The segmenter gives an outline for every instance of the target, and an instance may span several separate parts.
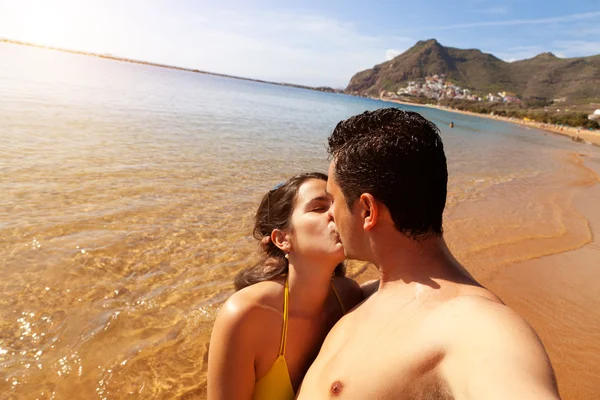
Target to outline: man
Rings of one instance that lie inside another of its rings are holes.
[[[332,215],[348,258],[371,261],[381,273],[378,291],[338,322],[328,335],[317,358],[307,373],[298,394],[298,399],[486,399],[560,399],[552,368],[543,346],[533,329],[497,297],[474,280],[450,253],[442,237],[442,215],[446,200],[448,175],[444,151],[437,127],[416,113],[392,109],[383,109],[355,116],[338,124],[329,139],[329,151],[332,157],[327,188],[333,199]]]

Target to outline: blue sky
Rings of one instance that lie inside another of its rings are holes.
[[[600,54],[600,0],[554,1],[527,0],[489,1],[481,0],[363,1],[327,1],[219,0],[0,0],[0,37],[81,50],[103,53],[253,78],[311,85],[345,86],[354,73],[385,61],[411,47],[419,40],[435,38],[446,46],[462,48],[477,48],[508,61],[530,58],[542,52],[550,51],[561,57],[573,57]]]

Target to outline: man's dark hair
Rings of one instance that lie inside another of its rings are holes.
[[[399,231],[416,240],[431,236],[442,236],[442,216],[446,201],[448,173],[444,151],[438,128],[434,124],[415,112],[400,110],[396,108],[387,108],[362,113],[340,122],[328,138],[329,152],[334,159],[334,179],[340,187],[350,208],[362,193],[370,193],[388,208],[395,225]]]

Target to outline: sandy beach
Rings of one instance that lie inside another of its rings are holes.
[[[546,347],[555,370],[562,398],[567,399],[597,399],[600,389],[600,334],[597,329],[600,325],[600,287],[598,283],[598,267],[600,259],[600,240],[597,234],[600,230],[600,211],[597,206],[597,200],[600,196],[600,185],[595,184],[582,188],[573,200],[574,207],[588,222],[592,240],[579,249],[517,263],[499,270],[497,274],[486,282],[487,286],[494,291],[510,306],[532,324]],[[600,174],[600,165],[588,166],[593,168],[596,174]],[[563,294],[558,298],[557,293]]]
[[[545,124],[533,121],[526,121],[519,119],[472,112],[459,110],[441,106],[411,103],[387,98],[380,98],[382,100],[405,105],[428,107],[447,111],[449,112],[502,121],[521,125],[550,132],[556,134],[567,136],[574,140],[580,141],[584,143],[600,146],[600,131],[596,130],[592,131],[571,127],[561,127],[553,125]]]

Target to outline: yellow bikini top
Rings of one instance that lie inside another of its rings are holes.
[[[289,290],[288,281],[286,277],[284,296],[284,302],[283,321],[282,336],[280,344],[279,355],[270,369],[263,377],[256,381],[252,399],[255,400],[293,400],[295,396],[285,358],[285,354],[287,338],[288,314],[288,298]],[[346,310],[336,289],[332,281],[331,286],[344,314]]]

